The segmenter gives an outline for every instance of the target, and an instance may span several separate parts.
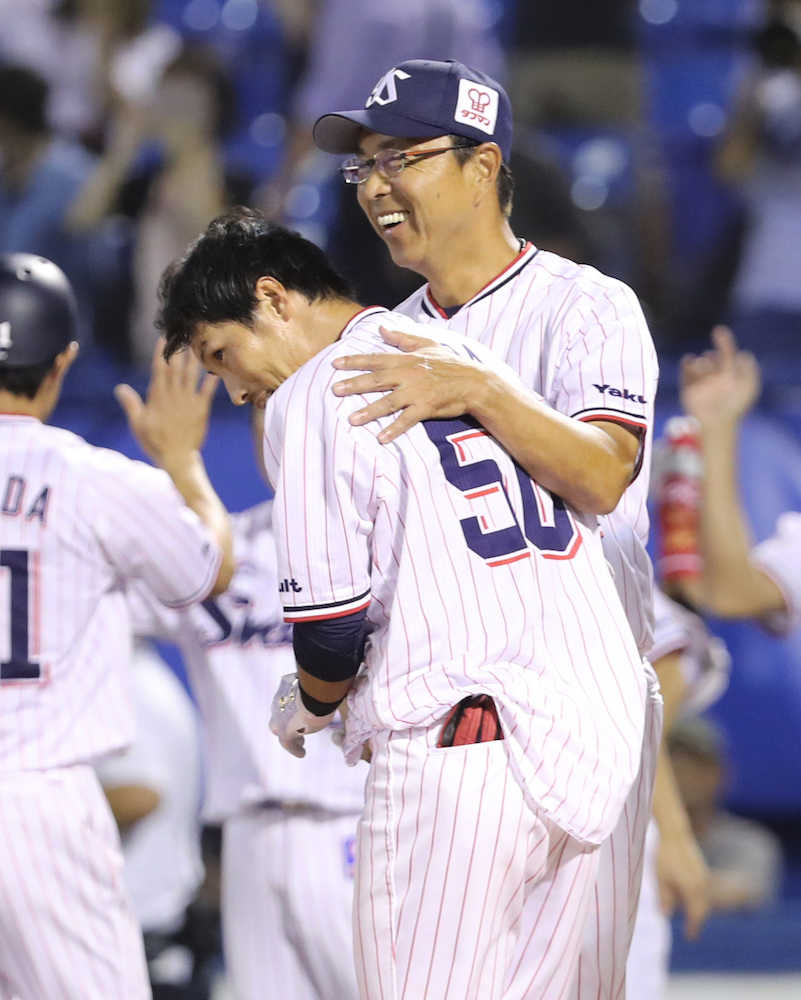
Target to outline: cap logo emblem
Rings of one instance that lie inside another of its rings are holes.
[[[455,122],[465,125],[469,125],[486,133],[490,136],[494,134],[498,111],[499,95],[495,89],[483,86],[478,86],[475,81],[462,78],[459,82],[459,92],[454,117]]]
[[[484,112],[491,99],[488,93],[477,88],[471,88],[468,92],[468,96],[472,103],[472,110],[480,114]]]
[[[12,346],[11,329],[11,323],[7,320],[0,323],[0,361],[5,361]]]
[[[370,108],[374,103],[383,106],[398,101],[397,85],[396,81],[409,80],[411,75],[397,68],[393,68],[382,76],[365,102],[365,108]]]

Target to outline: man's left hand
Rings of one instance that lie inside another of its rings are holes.
[[[282,677],[273,699],[269,726],[272,732],[277,736],[282,746],[295,757],[301,758],[305,756],[305,736],[323,729],[334,719],[336,711],[324,716],[316,716],[307,710],[301,701],[299,684],[297,674],[287,674]]]
[[[381,398],[352,414],[349,421],[354,425],[361,425],[400,411],[400,415],[378,435],[378,441],[387,444],[423,420],[457,417],[469,412],[481,388],[484,372],[480,366],[458,356],[435,341],[402,332],[380,328],[384,341],[400,350],[400,354],[393,352],[350,356],[335,359],[332,364],[336,369],[367,372],[334,384],[333,391],[338,396],[383,392]]]

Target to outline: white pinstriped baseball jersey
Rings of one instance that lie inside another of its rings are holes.
[[[653,626],[651,561],[645,549],[649,528],[647,507],[653,410],[659,370],[654,347],[636,296],[626,285],[595,270],[526,244],[512,264],[455,312],[439,307],[426,283],[396,309],[421,322],[441,325],[487,345],[516,371],[526,385],[556,409],[579,420],[605,420],[646,431],[639,471],[613,513],[601,519],[604,549],[640,651],[645,655],[650,647]]]
[[[367,309],[352,319],[337,342],[317,355],[274,392],[265,411],[265,465],[276,490],[274,517],[284,613],[286,621],[328,620],[365,607],[372,630],[365,655],[366,669],[349,697],[346,749],[352,757],[373,733],[431,724],[467,693],[487,692],[498,700],[513,768],[532,803],[562,828],[581,839],[597,843],[610,833],[639,765],[644,709],[644,680],[641,662],[604,560],[595,519],[581,518],[530,480],[474,421],[427,421],[386,447],[375,440],[385,421],[353,428],[347,418],[364,400],[333,396],[333,357],[389,349],[378,333],[381,324],[421,332],[409,319],[382,309]],[[486,347],[443,330],[439,339],[456,351],[516,378]]]
[[[670,599],[658,587],[654,589],[655,626],[653,647],[649,658],[655,663],[669,654],[680,653],[680,664],[686,685],[679,715],[694,715],[705,710],[721,696],[728,684],[730,669],[730,658],[724,643],[709,632],[701,618]],[[670,922],[661,909],[657,871],[659,833],[655,821],[651,819],[645,844],[642,883],[642,887],[633,926],[626,970],[627,995],[635,998],[646,997],[658,1000],[663,997],[668,976],[671,937]],[[595,1000],[596,994],[586,994]]]
[[[752,549],[751,559],[759,569],[772,579],[783,595],[786,603],[786,611],[771,616],[762,623],[776,634],[785,634],[801,621],[801,552],[801,512],[787,512],[778,519],[775,534]]]
[[[165,638],[179,645],[203,719],[202,729],[206,760],[206,786],[203,814],[208,822],[220,822],[249,805],[270,801],[302,802],[340,812],[358,812],[363,804],[364,773],[344,766],[341,750],[327,736],[307,741],[307,758],[299,761],[285,752],[267,726],[273,694],[281,676],[296,669],[291,640],[291,628],[283,623],[278,587],[275,544],[271,524],[271,501],[231,516],[236,566],[232,582],[225,593],[177,613],[161,604],[144,582],[136,581],[127,589],[134,632]]]
[[[70,432],[44,425],[34,418],[3,414],[0,418],[0,771],[49,768],[87,761],[125,745],[131,739],[132,715],[129,696],[130,627],[123,586],[128,577],[141,575],[164,602],[180,605],[202,598],[215,582],[221,556],[205,527],[188,508],[164,472],[111,451],[95,448]]]
[[[682,714],[696,714],[703,711],[723,694],[729,683],[731,661],[724,642],[711,634],[701,618],[669,598],[657,586],[654,590],[655,625],[654,634],[654,644],[649,658],[656,664],[663,657],[673,653],[680,653],[680,665],[686,686],[682,707]]]

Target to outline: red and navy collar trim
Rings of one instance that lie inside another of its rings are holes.
[[[342,330],[336,340],[341,340],[351,332],[354,326],[369,315],[389,312],[388,308],[381,306],[372,306],[368,307],[364,307],[354,314]]]
[[[493,293],[518,276],[539,253],[539,249],[527,241],[516,256],[503,270],[484,286],[466,303],[460,306],[448,308],[442,307],[436,300],[431,291],[430,286],[426,286],[422,301],[422,308],[433,318],[441,318],[450,319],[463,307],[475,304]]]

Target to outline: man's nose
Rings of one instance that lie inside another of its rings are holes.
[[[363,183],[359,185],[359,197],[366,203],[375,198],[388,194],[391,189],[391,183],[387,177],[378,169],[374,166],[367,178]]]
[[[223,382],[231,400],[234,405],[239,406],[244,405],[247,401],[248,394],[246,389],[240,384],[238,380],[230,376],[223,376]]]

